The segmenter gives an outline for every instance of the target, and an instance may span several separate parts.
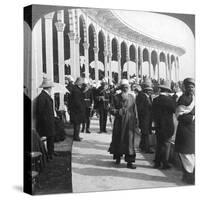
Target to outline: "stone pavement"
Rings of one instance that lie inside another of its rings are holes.
[[[130,189],[149,188],[162,187],[181,186],[185,185],[181,180],[181,171],[177,169],[173,168],[169,170],[161,170],[152,168],[153,164],[154,154],[143,154],[138,151],[139,136],[136,137],[136,163],[137,169],[130,169],[126,168],[126,164],[123,159],[120,165],[116,165],[112,159],[112,155],[109,154],[108,150],[112,135],[111,134],[111,126],[110,121],[108,124],[107,133],[98,134],[98,122],[97,118],[92,120],[91,127],[92,134],[81,133],[82,141],[73,143],[72,154],[72,175],[73,191],[74,193],[83,192],[118,190]]]

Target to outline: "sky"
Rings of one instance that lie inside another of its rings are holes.
[[[180,68],[180,81],[187,77],[195,77],[195,41],[194,36],[190,28],[182,21],[176,18],[162,14],[153,13],[151,12],[136,11],[118,10],[112,10],[117,16],[127,23],[127,25],[135,30],[145,34],[151,36],[156,39],[176,45],[182,47],[186,50],[186,53],[179,58]],[[165,78],[164,72],[165,72],[164,68],[164,64],[161,64],[161,77]],[[144,62],[144,73],[148,71],[148,64]],[[174,75],[172,73],[172,78]]]

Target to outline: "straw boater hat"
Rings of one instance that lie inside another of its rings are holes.
[[[195,86],[195,80],[192,78],[186,78],[185,80],[184,78],[183,84],[186,85],[191,84]]]
[[[54,86],[53,82],[49,79],[47,78],[43,78],[43,82],[42,83],[39,87],[40,88],[49,88],[54,87]]]
[[[170,82],[168,81],[164,81],[162,85],[161,83],[158,87],[162,89],[169,90],[167,91],[171,92]]]

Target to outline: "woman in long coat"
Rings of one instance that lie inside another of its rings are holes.
[[[183,181],[184,181],[190,184],[194,184],[194,180],[195,158],[195,110],[194,93],[195,83],[193,79],[189,78],[186,78],[183,83],[185,90],[184,94],[180,97],[178,101],[178,105],[176,110],[176,114],[178,121],[178,126],[176,134],[175,145],[175,151],[178,152],[182,163],[183,169]]]
[[[111,114],[115,116],[115,117],[112,136],[112,141],[110,145],[109,152],[114,155],[113,156],[113,160],[114,158],[116,160],[116,164],[120,164],[121,156],[125,155],[125,160],[127,163],[127,168],[135,169],[136,167],[131,163],[135,162],[135,158],[136,156],[134,146],[134,140],[137,117],[136,118],[137,114],[135,100],[134,96],[128,92],[129,86],[128,81],[123,79],[121,82],[121,85],[122,93],[115,95],[113,99],[113,104],[111,110]]]

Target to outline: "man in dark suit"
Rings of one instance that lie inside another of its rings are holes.
[[[86,119],[85,117],[85,121],[86,122],[82,123],[82,131],[80,132],[84,132],[85,128],[86,128],[86,129],[86,133],[91,133],[89,129],[90,129],[90,121],[92,108],[93,102],[93,96],[92,89],[90,88],[88,80],[85,77],[84,79],[83,88],[83,92],[84,98],[86,109],[85,115]],[[86,127],[84,126],[86,125]]]
[[[96,94],[97,106],[96,104],[99,114],[100,131],[99,133],[106,132],[107,132],[106,129],[107,119],[109,103],[110,95],[108,89],[108,85],[106,80],[104,78],[101,82],[101,86],[97,89]]]
[[[137,109],[138,113],[139,123],[139,127],[141,130],[141,138],[139,146],[141,150],[145,152],[146,153],[152,153],[154,152],[150,149],[149,138],[150,133],[151,135],[152,117],[152,102],[151,95],[153,91],[153,90],[150,84],[148,83],[143,83],[143,91],[139,92],[136,98]]]
[[[51,92],[53,85],[54,87],[53,82],[46,78],[44,78],[40,88],[43,88],[42,92],[40,94],[37,98],[36,105],[36,128],[41,138],[42,137],[44,136],[47,137],[47,145],[48,159],[50,159],[51,160],[54,153],[54,144],[55,128],[54,113],[53,100],[51,97]]]
[[[170,84],[166,81],[161,85],[159,85],[159,96],[157,97],[153,100],[153,116],[155,124],[157,143],[155,159],[155,166],[153,167],[157,168],[162,167],[162,169],[168,169],[171,167],[168,162],[168,153],[170,142],[171,137],[173,136],[174,130],[173,113],[175,113],[175,101],[172,96],[168,95],[171,91]]]
[[[80,131],[80,124],[84,122],[85,120],[85,105],[83,93],[82,89],[83,79],[80,77],[78,77],[75,82],[75,86],[73,88],[71,92],[70,99],[71,97],[70,108],[70,120],[74,127],[74,141],[81,141],[81,138],[79,137]]]

